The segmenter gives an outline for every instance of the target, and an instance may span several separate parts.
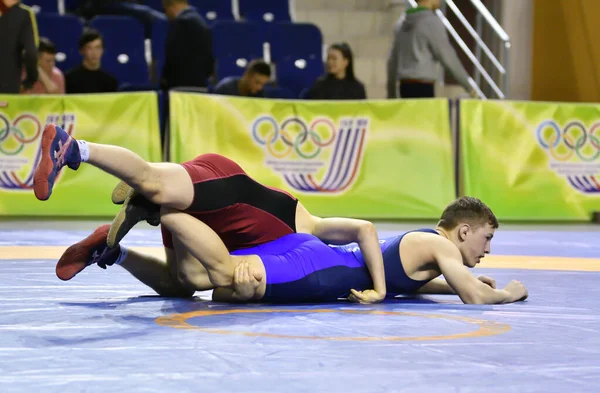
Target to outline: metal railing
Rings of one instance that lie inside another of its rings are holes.
[[[475,79],[469,76],[469,82],[480,98],[487,98],[484,94],[481,88],[481,77],[485,80],[497,98],[504,99],[509,96],[509,86],[508,71],[509,53],[511,45],[509,36],[493,16],[487,9],[481,0],[470,0],[477,12],[476,19],[476,27],[472,26],[457,6],[453,0],[445,0],[441,9],[436,10],[436,14],[450,34],[475,67]],[[499,60],[486,44],[482,38],[484,20],[490,26],[492,30],[502,42],[503,48],[503,54]],[[448,10],[452,11],[473,38],[476,44],[475,54],[463,40],[449,21],[445,14]],[[500,80],[498,83],[484,67],[482,63],[482,54],[485,55],[492,65],[500,75]],[[393,0],[389,5],[404,5],[404,1]],[[416,7],[418,3],[414,0],[405,0],[412,7]]]

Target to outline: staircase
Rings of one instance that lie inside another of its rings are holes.
[[[321,29],[325,46],[338,42],[348,42],[354,53],[355,75],[365,85],[368,99],[386,99],[386,83],[387,75],[386,62],[392,43],[394,26],[406,6],[416,2],[409,0],[292,0],[293,19],[298,22],[308,22],[316,24]],[[474,48],[469,48],[469,55],[477,64],[474,69],[473,82],[479,89],[480,97],[503,98],[508,91],[508,49],[510,45],[509,39],[493,17],[485,8],[481,0],[471,0],[469,6],[478,8],[477,22],[481,27],[470,26],[472,33],[477,35]],[[440,97],[453,97],[464,96],[465,92],[462,87],[438,82],[436,86],[436,95]],[[462,41],[465,37],[454,31],[449,31],[450,39]],[[454,1],[448,1],[452,15],[461,12]],[[463,25],[455,18],[451,30]],[[439,10],[437,15],[446,19]],[[490,56],[494,57],[495,63],[490,61]],[[503,41],[498,40],[504,34]],[[484,19],[484,12],[489,14]]]

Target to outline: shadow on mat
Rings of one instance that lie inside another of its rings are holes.
[[[82,307],[103,310],[115,310],[132,304],[149,303],[160,303],[162,313],[182,313],[207,309],[221,309],[260,308],[288,308],[292,307],[309,308],[338,308],[357,307],[357,309],[368,307],[374,309],[387,309],[391,306],[406,306],[412,308],[424,307],[429,308],[450,309],[454,306],[467,307],[457,297],[453,296],[449,300],[434,299],[423,296],[409,296],[390,298],[381,303],[375,304],[355,304],[342,299],[336,302],[320,303],[257,303],[241,304],[219,303],[197,296],[190,298],[171,298],[154,295],[148,295],[124,299],[90,302],[61,302],[60,305],[66,307]]]
[[[103,310],[111,310],[124,309],[129,305],[149,304],[150,305],[155,304],[160,306],[160,311],[168,313],[181,313],[195,310],[194,305],[209,303],[209,301],[196,296],[189,298],[172,298],[149,295],[147,296],[133,297],[125,299],[107,300],[103,301],[71,302],[59,302],[60,306],[65,307],[82,307],[90,309]]]

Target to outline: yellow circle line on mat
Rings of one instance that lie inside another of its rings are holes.
[[[478,266],[478,268],[497,268],[516,269],[539,270],[582,271],[596,272],[600,271],[600,259],[596,258],[580,258],[529,256],[497,255],[487,255]],[[0,260],[41,259],[53,259],[58,260],[67,247],[65,246],[0,246]],[[153,247],[131,247],[131,249],[145,253],[158,257],[165,258],[164,248],[152,246]]]
[[[310,309],[239,309],[217,310],[204,310],[168,315],[154,319],[157,325],[179,329],[196,330],[208,333],[230,335],[239,335],[255,337],[340,341],[423,341],[446,340],[492,336],[505,333],[512,329],[509,325],[498,322],[459,316],[393,311],[363,310]],[[446,335],[424,336],[393,336],[371,337],[329,336],[308,336],[253,332],[208,328],[192,325],[187,322],[190,318],[234,314],[251,314],[254,313],[335,313],[377,315],[386,315],[416,317],[451,320],[469,323],[480,326],[476,331]]]

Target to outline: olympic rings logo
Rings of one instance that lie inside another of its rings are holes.
[[[32,188],[34,171],[41,157],[41,145],[39,141],[42,129],[42,124],[35,115],[26,113],[18,115],[12,123],[5,114],[0,111],[0,188],[7,190],[27,190]],[[75,114],[49,114],[46,118],[46,124],[63,124],[63,128],[71,135],[74,133],[75,119]],[[27,144],[34,147],[26,149]]]
[[[337,131],[333,122],[329,119],[324,117],[320,117],[314,120],[309,124],[302,120],[296,117],[290,117],[283,121],[280,126],[271,116],[262,116],[255,120],[252,126],[252,135],[255,141],[259,144],[265,146],[271,155],[276,158],[283,158],[290,155],[293,150],[300,157],[304,159],[311,159],[316,157],[321,153],[322,149],[331,145],[335,140],[337,135]],[[282,142],[283,149],[277,149],[276,145],[278,141]],[[269,131],[264,134],[265,127]],[[328,132],[320,133],[324,130],[328,130]]]
[[[0,114],[0,153],[1,153],[7,156],[14,156],[20,153],[24,149],[25,145],[32,143],[40,136],[41,130],[41,125],[39,121],[35,116],[28,114],[24,114],[17,117],[11,124],[7,118],[4,115]],[[24,134],[18,124],[28,121],[33,123],[35,131],[34,135],[27,137]],[[12,138],[17,141],[17,147],[12,149],[5,147]]]
[[[600,136],[596,135],[600,128],[600,122],[594,123],[588,131],[580,121],[572,121],[566,124],[562,131],[557,123],[553,120],[546,120],[539,124],[536,131],[537,138],[540,145],[550,153],[551,157],[558,161],[569,161],[575,154],[581,161],[588,162],[596,160],[600,155]],[[552,129],[552,133],[543,132],[548,129]],[[565,146],[561,150],[560,146]]]
[[[337,125],[328,117],[318,117],[309,122],[295,116],[289,117],[279,123],[271,116],[265,115],[256,118],[251,127],[251,134],[257,144],[266,148],[271,159],[266,160],[266,165],[279,174],[290,187],[299,192],[340,193],[346,190],[356,181],[361,164],[370,121],[369,117],[342,117]],[[326,149],[325,154],[320,154]]]

